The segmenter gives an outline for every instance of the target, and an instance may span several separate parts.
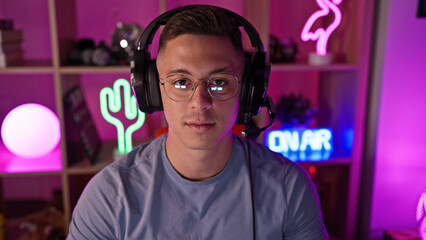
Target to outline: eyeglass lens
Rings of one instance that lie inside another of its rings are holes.
[[[211,96],[215,99],[223,101],[228,100],[233,97],[236,93],[238,88],[239,81],[233,74],[225,73],[219,73],[211,76],[206,82],[202,81],[196,82],[188,76],[184,75],[171,75],[164,79],[164,83],[162,84],[166,93],[169,98],[175,101],[186,101],[190,99],[195,91],[197,85],[205,83],[207,84],[207,90]]]

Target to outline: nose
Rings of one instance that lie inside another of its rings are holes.
[[[207,90],[207,86],[206,82],[196,82],[195,87],[195,89],[192,97],[190,100],[191,107],[197,109],[203,110],[210,109],[212,105],[212,99]]]

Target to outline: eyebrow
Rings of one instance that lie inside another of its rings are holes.
[[[178,74],[183,74],[190,75],[192,76],[191,72],[186,69],[178,68],[180,69],[175,69],[168,72],[167,75]],[[223,72],[229,72],[229,68],[227,65],[226,67],[214,69],[210,71],[209,72],[208,74],[210,75]]]

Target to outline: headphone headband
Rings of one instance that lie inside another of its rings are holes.
[[[161,25],[166,25],[169,19],[177,13],[182,11],[196,7],[203,6],[211,6],[209,5],[201,5],[188,5],[176,8],[166,12],[157,17],[146,27],[139,40],[137,49],[140,50],[147,51],[149,45],[151,44],[156,32]],[[249,37],[252,46],[255,50],[256,53],[260,52],[264,53],[264,47],[261,41],[258,33],[252,24],[240,15],[233,12],[227,9],[214,6],[217,8],[219,8],[230,16],[231,16],[235,19],[238,26],[243,27]]]

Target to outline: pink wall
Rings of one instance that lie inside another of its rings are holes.
[[[16,0],[10,1],[2,0],[0,3],[0,18],[5,19],[13,19],[14,23],[14,29],[23,29],[24,41],[22,45],[26,59],[51,59],[50,37],[48,13],[47,1],[36,1]]]
[[[299,2],[301,1],[283,0],[270,0],[270,33],[280,39],[291,38],[297,43],[299,51],[297,55],[297,59],[306,61],[307,55],[311,52],[315,52],[316,42],[312,41],[305,42],[300,39],[301,32],[306,21],[310,16],[314,12],[318,10],[318,6],[314,0],[311,4],[307,1]]]
[[[400,1],[390,1],[384,61],[383,66],[383,75],[378,124],[376,158],[370,228],[373,231],[394,228],[416,228],[415,220],[416,206],[421,193],[426,190],[426,73],[425,69],[426,63],[426,18],[416,18],[418,1]]]
[[[86,38],[84,37],[93,38],[97,44],[100,40],[104,40],[107,44],[111,43],[110,39],[116,26],[119,21],[123,23],[133,22],[138,24],[142,27],[146,27],[150,21],[156,17],[160,12],[159,5],[159,1],[151,1],[129,0],[124,1],[118,0],[90,0],[92,1],[76,0],[77,24],[77,32],[79,38]]]

